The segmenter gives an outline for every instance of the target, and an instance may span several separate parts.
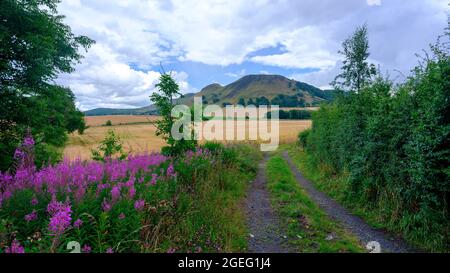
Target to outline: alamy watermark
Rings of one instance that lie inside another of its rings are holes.
[[[263,104],[258,107],[251,105],[246,106],[238,105],[227,105],[223,108],[218,105],[209,105],[203,106],[201,97],[194,97],[193,112],[188,105],[175,105],[172,110],[171,114],[176,120],[172,127],[171,131],[172,137],[176,140],[192,140],[219,141],[243,141],[247,140],[260,142],[260,151],[273,151],[277,149],[279,144],[279,105],[274,105],[268,106]]]

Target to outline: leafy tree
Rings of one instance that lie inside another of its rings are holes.
[[[376,70],[373,64],[368,64],[367,60],[370,54],[369,51],[369,44],[367,34],[368,32],[366,24],[357,28],[353,35],[345,40],[342,45],[344,50],[338,52],[344,56],[343,65],[341,69],[342,70],[341,74],[337,75],[335,79],[332,83],[337,89],[342,89],[360,92],[362,88],[368,85],[371,81],[372,76],[376,74]]]
[[[256,99],[256,105],[258,106],[263,105],[267,105],[267,107],[270,103],[269,100],[265,97],[263,96]]]
[[[179,87],[175,80],[171,76],[170,74],[165,73],[160,76],[159,82],[156,86],[159,92],[154,92],[151,96],[151,100],[158,108],[162,119],[156,121],[156,135],[163,138],[169,146],[164,148],[162,152],[172,155],[177,155],[186,150],[194,148],[197,144],[195,140],[188,140],[184,139],[178,140],[174,139],[171,133],[172,128],[175,122],[175,118],[172,115],[172,110],[174,106],[173,101],[176,96],[180,96],[182,95],[179,91]],[[192,131],[191,133],[193,138]]]
[[[122,161],[124,159],[129,155],[123,151],[123,147],[120,138],[116,136],[114,130],[109,130],[106,137],[101,141],[101,143],[97,149],[92,149],[91,152],[93,160],[100,161],[104,162],[110,160],[115,157]]]
[[[94,41],[84,36],[75,36],[69,27],[63,23],[64,17],[57,13],[58,0],[1,0],[0,6],[0,116],[2,131],[0,138],[0,169],[5,170],[11,165],[12,155],[16,146],[18,146],[27,129],[30,128],[37,141],[36,150],[36,159],[44,158],[47,150],[53,154],[55,150],[52,146],[62,146],[67,138],[67,133],[76,130],[82,132],[86,127],[83,120],[83,114],[75,108],[73,94],[69,89],[55,85],[51,83],[60,73],[69,73],[73,71],[73,67],[82,57],[78,50],[82,48],[87,49]]]
[[[241,97],[238,102],[239,105],[245,106],[246,105],[245,100],[245,99]]]

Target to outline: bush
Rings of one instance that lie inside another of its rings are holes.
[[[112,126],[112,121],[111,120],[107,120],[105,123],[105,126]]]
[[[351,92],[345,96],[338,97],[336,101],[328,105],[324,105],[313,117],[313,126],[311,132],[299,135],[299,140],[315,158],[331,167],[335,173],[348,173],[348,189],[346,199],[372,210],[378,210],[381,217],[392,229],[402,232],[405,238],[427,249],[445,249],[449,243],[449,208],[450,180],[448,168],[450,154],[449,145],[450,125],[449,121],[450,75],[450,59],[446,51],[439,51],[433,59],[426,60],[424,65],[414,68],[413,76],[404,83],[396,87],[388,80],[379,78],[373,83],[358,93]]]
[[[311,129],[308,129],[303,131],[298,134],[298,141],[301,147],[303,147],[305,149],[307,146],[307,139],[311,131]]]
[[[115,157],[121,160],[125,159],[127,157],[127,153],[124,152],[120,138],[116,136],[114,130],[109,130],[106,137],[101,142],[101,143],[97,149],[92,149],[91,152],[93,160],[100,161],[104,162],[111,159]]]

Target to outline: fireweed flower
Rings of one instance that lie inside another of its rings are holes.
[[[48,206],[47,211],[52,215],[48,228],[52,236],[58,236],[62,235],[67,228],[70,227],[71,221],[71,209],[70,205],[60,202],[52,201]]]
[[[76,228],[80,228],[83,223],[84,222],[80,219],[78,219],[74,222],[73,226]]]
[[[118,219],[122,220],[125,219],[125,214],[124,213],[120,213],[118,217]]]
[[[6,253],[25,253],[23,245],[22,247],[19,242],[15,239],[14,239],[10,247],[6,247],[5,252]]]
[[[37,198],[33,198],[31,201],[31,205],[35,206],[39,203]]]
[[[29,214],[25,215],[25,218],[24,216],[25,221],[30,222],[36,220],[38,217],[36,210],[34,210]]]
[[[151,185],[155,185],[157,181],[158,175],[155,173],[153,173],[152,176],[150,183]]]
[[[137,211],[141,211],[144,208],[145,204],[145,200],[141,199],[139,200],[138,200],[134,203],[134,207]]]
[[[108,203],[105,199],[102,203],[102,209],[105,213],[106,212],[110,211],[112,207],[110,203]]]
[[[169,177],[174,177],[176,176],[176,172],[175,171],[172,163],[171,162],[168,168],[167,167],[166,176]]]
[[[91,248],[89,245],[84,245],[82,249],[82,252],[86,253],[90,253],[92,249]]]
[[[121,196],[120,190],[120,186],[113,186],[112,191],[111,189],[111,194],[113,203],[114,203],[120,199],[120,194]]]
[[[136,189],[133,187],[135,186],[131,187],[130,186],[128,193],[128,197],[130,200],[134,199],[136,193]]]
[[[112,248],[108,248],[106,251],[106,253],[114,253],[113,249]]]

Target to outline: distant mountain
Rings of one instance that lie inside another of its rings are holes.
[[[191,93],[175,101],[179,104],[183,104],[192,105],[194,97],[201,97],[204,104],[217,104],[221,105],[230,104],[247,104],[266,105],[270,103],[279,105],[282,107],[294,107],[313,106],[317,105],[321,102],[327,101],[332,99],[334,95],[334,90],[322,90],[309,84],[297,81],[278,75],[247,75],[234,82],[224,86],[217,83],[211,84],[205,87],[199,92],[195,94]],[[158,109],[153,105],[134,109],[122,109],[100,108],[90,110],[85,112],[86,115],[137,115],[156,114]]]
[[[157,114],[158,112],[156,106],[152,105],[148,105],[150,106],[146,106],[138,108],[123,109],[109,108],[97,108],[83,112],[86,116],[90,116],[113,115],[150,115]],[[184,97],[179,99],[175,100],[177,103],[181,103],[185,100],[189,99],[195,95],[194,93],[189,93],[184,95]]]
[[[290,79],[279,75],[247,75],[234,82],[224,86],[216,83],[207,86],[194,96],[202,96],[204,103],[213,104],[235,104],[243,102],[248,103],[249,101],[257,104],[258,99],[262,102],[267,100],[274,103],[283,102],[290,104],[295,104],[295,99],[300,104],[311,105],[315,105],[330,98],[330,92],[326,92],[318,88],[308,84]],[[292,106],[301,106],[299,105],[283,105],[287,107]]]

